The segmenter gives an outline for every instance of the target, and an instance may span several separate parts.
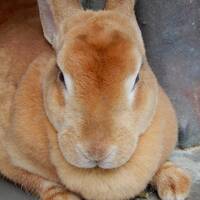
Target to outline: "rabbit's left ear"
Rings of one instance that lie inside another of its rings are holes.
[[[48,42],[56,49],[58,45],[58,42],[62,27],[64,25],[64,21],[70,20],[70,19],[74,14],[80,10],[81,10],[81,6],[79,0],[38,0],[39,11],[42,25],[43,29],[44,35]]]

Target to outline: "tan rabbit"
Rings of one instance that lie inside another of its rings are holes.
[[[39,195],[42,200],[71,200],[83,198],[89,200],[125,200],[136,196],[150,183],[156,187],[161,200],[184,200],[188,194],[191,182],[188,174],[170,162],[166,162],[175,146],[177,138],[177,123],[174,110],[168,98],[159,85],[147,61],[142,37],[133,12],[134,0],[108,0],[104,11],[82,11],[78,0],[38,0],[41,19],[45,37],[53,47],[55,52],[51,48],[44,40],[41,32],[39,18],[31,4],[20,10],[5,24],[1,26],[0,45],[0,153],[0,171],[6,177]]]

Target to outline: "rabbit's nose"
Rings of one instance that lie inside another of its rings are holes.
[[[107,149],[105,145],[99,144],[94,144],[87,147],[80,145],[76,146],[78,147],[79,154],[87,159],[91,161],[97,162],[98,163],[100,161],[105,159],[107,154]]]
[[[87,151],[89,158],[94,161],[98,162],[104,160],[106,158],[108,150],[106,149],[108,149],[105,145],[101,144],[94,144],[96,145],[92,145]]]

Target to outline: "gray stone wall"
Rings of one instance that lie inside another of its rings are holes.
[[[200,58],[200,0],[153,0],[149,1],[143,0],[139,0],[136,9],[138,18],[144,38],[147,49],[147,53],[150,63],[162,86],[163,86],[170,97],[176,109],[180,127],[179,142],[179,147],[184,148],[195,146],[200,144]]]

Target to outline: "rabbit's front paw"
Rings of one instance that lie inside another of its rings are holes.
[[[68,192],[59,192],[54,194],[53,194],[47,197],[42,199],[43,200],[82,200],[77,196]]]
[[[54,183],[48,182],[44,182],[43,184],[43,188],[41,194],[41,199],[44,200],[81,200],[81,198],[80,198],[74,194],[70,192],[67,191],[66,188],[65,188],[60,185]]]
[[[183,200],[187,198],[190,188],[191,184],[191,180],[189,175],[183,170],[182,169],[177,167],[172,163],[168,162],[169,163],[164,164],[160,170],[157,173],[154,178],[155,178],[155,182],[157,189],[159,195],[162,200]]]
[[[42,199],[45,200],[81,200],[79,197],[73,194],[71,194],[67,192],[65,193],[60,194],[62,193],[58,193],[48,198]]]

